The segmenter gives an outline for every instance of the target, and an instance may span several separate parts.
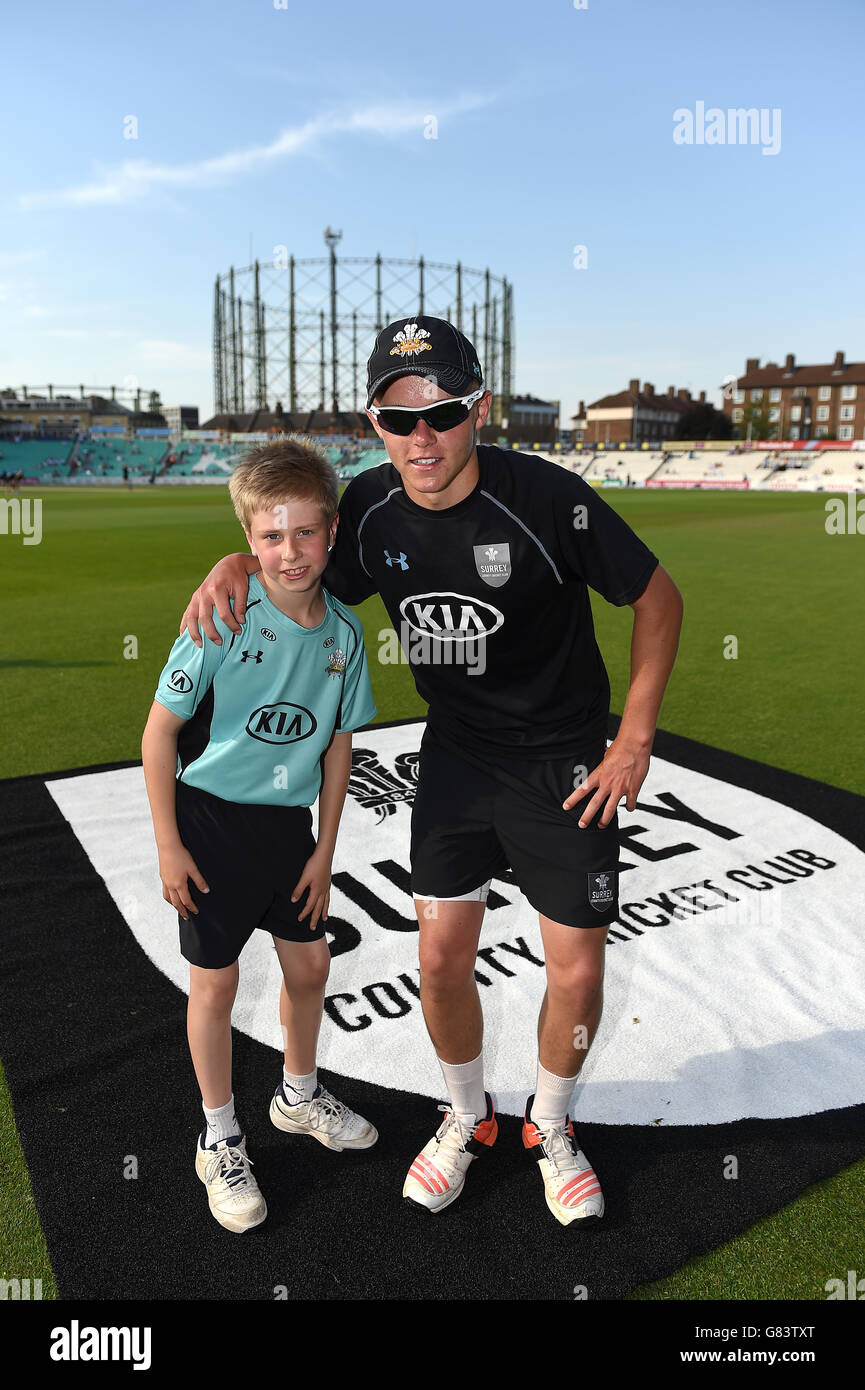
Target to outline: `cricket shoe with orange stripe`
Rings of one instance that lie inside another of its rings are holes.
[[[529,1155],[537,1161],[544,1181],[546,1202],[550,1210],[561,1224],[568,1225],[575,1221],[584,1226],[596,1223],[604,1215],[604,1200],[600,1184],[584,1153],[579,1148],[570,1119],[543,1127],[530,1120],[533,1095],[527,1103],[522,1134],[523,1144]]]
[[[459,1116],[446,1104],[437,1108],[445,1113],[445,1119],[435,1135],[421,1151],[413,1162],[403,1188],[403,1197],[433,1213],[438,1212],[456,1200],[463,1188],[468,1167],[478,1154],[488,1151],[496,1140],[498,1128],[492,1100],[487,1092],[487,1114],[481,1121],[475,1121],[474,1116]]]

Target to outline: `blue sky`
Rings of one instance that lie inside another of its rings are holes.
[[[564,424],[579,402],[624,388],[633,376],[711,394],[750,357],[826,361],[842,348],[850,361],[865,359],[863,292],[863,123],[858,96],[865,24],[862,0],[730,0],[721,7],[687,0],[601,0],[518,3],[357,4],[271,0],[155,0],[147,6],[48,2],[7,11],[3,24],[3,176],[0,202],[0,386],[52,382],[121,383],[131,377],[160,391],[165,404],[198,404],[204,419],[211,411],[211,312],[214,275],[285,244],[297,256],[322,256],[325,225],[343,229],[340,255],[410,257],[488,267],[514,284],[516,390],[562,400]],[[771,155],[756,144],[676,144],[673,112],[707,107],[780,111],[780,149]],[[128,115],[138,118],[138,140],[122,138]],[[587,247],[587,269],[573,268],[575,245]],[[438,118],[437,139],[424,139],[424,117]]]

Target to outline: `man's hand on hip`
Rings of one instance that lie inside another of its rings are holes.
[[[181,636],[186,630],[197,647],[203,645],[198,627],[214,644],[221,645],[222,639],[213,623],[213,607],[231,632],[241,633],[246,611],[249,574],[257,571],[260,567],[256,557],[237,553],[221,559],[194,593],[183,615],[179,629]],[[230,604],[231,599],[235,600],[233,613]]]
[[[619,736],[610,745],[601,763],[591,771],[579,787],[563,802],[563,808],[569,810],[594,793],[589,801],[583,805],[579,825],[582,829],[593,819],[600,808],[605,807],[598,824],[604,828],[610,823],[621,801],[625,799],[627,810],[635,810],[637,796],[648,771],[652,747],[624,740]]]

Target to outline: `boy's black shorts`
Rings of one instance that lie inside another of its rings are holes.
[[[619,835],[617,814],[604,829],[599,826],[602,807],[583,830],[577,825],[582,809],[594,793],[569,811],[562,810],[562,803],[575,789],[576,768],[583,765],[589,773],[603,760],[606,742],[579,757],[575,755],[548,760],[511,759],[494,765],[467,748],[457,749],[428,726],[422,740],[411,832],[411,887],[416,897],[460,898],[511,867],[513,879],[535,910],[554,921],[580,929],[612,924],[618,912]]]
[[[210,890],[206,895],[190,880],[189,887],[198,913],[185,922],[178,913],[181,953],[194,965],[218,970],[234,963],[256,927],[284,940],[302,942],[319,940],[326,931],[321,917],[314,931],[309,926],[311,914],[298,922],[298,913],[307,905],[308,889],[295,904],[289,900],[304,866],[315,848],[310,808],[231,803],[180,781],[176,785],[176,818],[182,842],[192,856]]]

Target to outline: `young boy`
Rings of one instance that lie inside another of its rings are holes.
[[[197,1144],[196,1172],[207,1188],[210,1210],[224,1228],[240,1233],[265,1221],[266,1204],[251,1170],[244,1132],[236,1116],[231,1077],[231,1011],[239,979],[238,955],[256,927],[271,932],[282,970],[279,1010],[284,1044],[284,1076],[270,1107],[271,1121],[284,1132],[308,1134],[335,1150],[368,1148],[379,1138],[374,1126],[334,1099],[316,1080],[316,1048],[330,959],[325,933],[333,852],[350,772],[351,732],[375,716],[360,622],[319,584],[336,533],[338,490],[334,472],[313,444],[285,437],[255,449],[236,467],[229,492],[260,571],[252,580],[246,625],[240,637],[221,624],[222,645],[179,637],[162,672],[142,742],[142,756],[157,845],[164,898],[178,910],[181,951],[190,964],[188,1039],[207,1124]],[[318,841],[312,836],[310,806],[319,797]]]

